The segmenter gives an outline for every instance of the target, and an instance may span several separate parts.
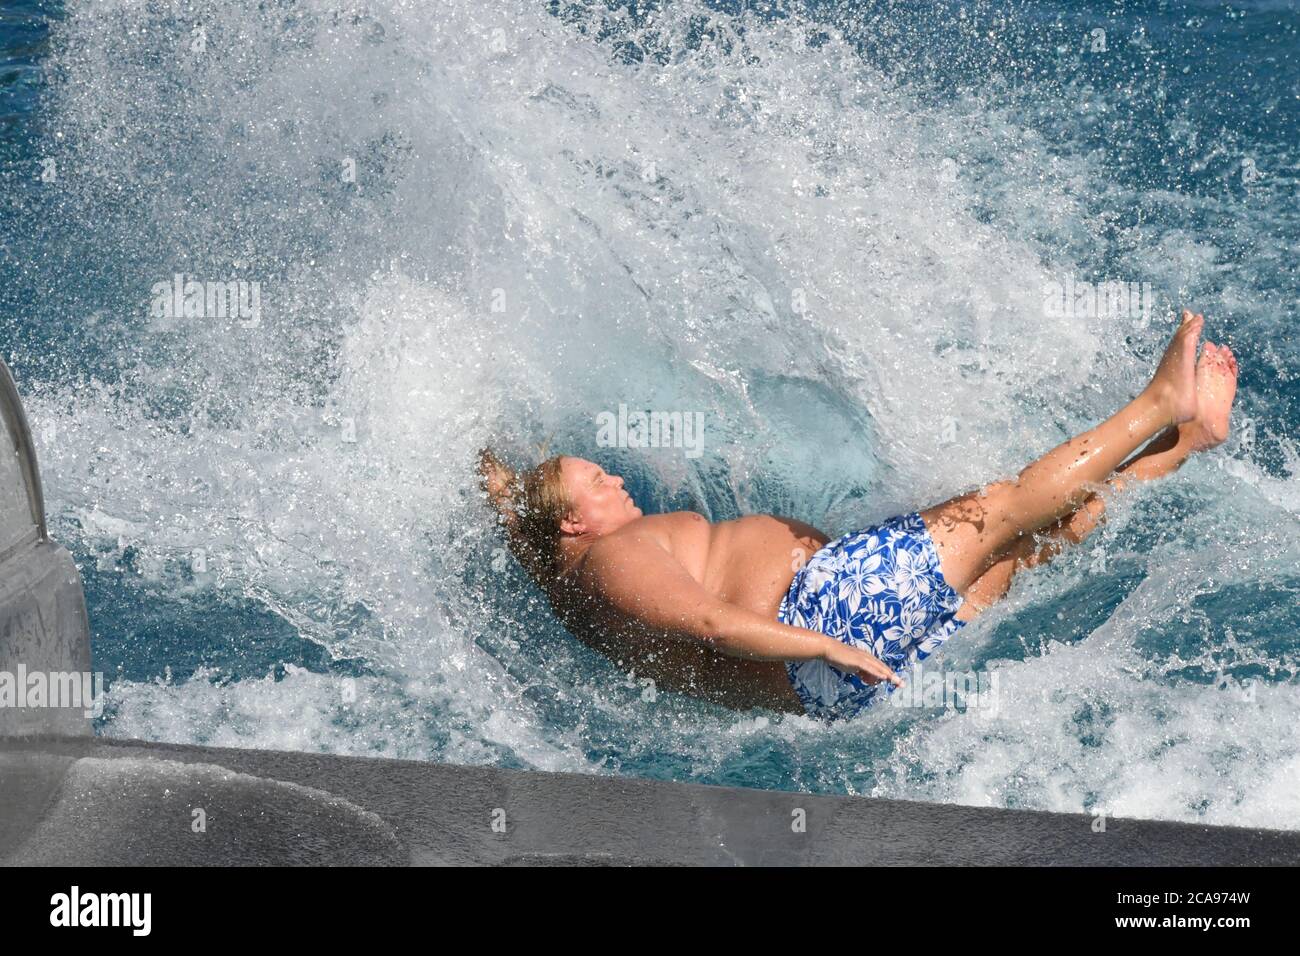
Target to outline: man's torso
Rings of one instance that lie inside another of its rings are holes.
[[[829,540],[817,528],[791,519],[756,515],[714,524],[693,511],[644,516],[614,534],[613,539],[629,530],[639,535],[650,534],[682,565],[695,581],[717,598],[775,620],[781,603],[798,569]],[[684,692],[738,708],[758,706],[803,712],[787,678],[784,662],[731,658],[701,644],[656,638],[600,605],[599,600],[581,600],[557,609],[574,635],[638,676],[652,678],[658,688]]]

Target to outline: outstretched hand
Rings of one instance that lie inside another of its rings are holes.
[[[833,646],[828,646],[822,658],[826,663],[846,673],[855,674],[869,684],[886,682],[898,687],[904,686],[903,680],[884,663],[873,655],[854,646],[835,641]]]

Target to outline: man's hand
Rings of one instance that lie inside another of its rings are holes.
[[[873,655],[852,645],[834,641],[833,646],[828,646],[821,657],[825,662],[846,673],[855,674],[868,683],[872,684],[887,682],[897,687],[904,686],[903,681],[885,664]]]

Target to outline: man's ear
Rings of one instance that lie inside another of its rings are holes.
[[[563,534],[574,535],[582,533],[585,529],[585,523],[580,520],[572,511],[560,520],[559,527]]]

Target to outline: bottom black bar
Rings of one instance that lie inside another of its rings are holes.
[[[458,930],[545,928],[562,936],[564,926],[585,939],[597,922],[613,933],[624,920],[649,921],[679,941],[686,913],[692,925],[714,923],[752,930],[774,918],[782,922],[810,920],[831,932],[876,932],[905,918],[914,941],[952,935],[955,940],[980,927],[1010,931],[1027,926],[1052,927],[1057,939],[1185,937],[1193,933],[1230,944],[1259,931],[1279,931],[1292,925],[1291,872],[1278,868],[1182,868],[1162,870],[1033,868],[868,868],[821,873],[724,874],[683,869],[607,872],[595,881],[589,867],[547,874],[544,884],[533,874],[462,870],[433,876],[410,870],[165,868],[149,870],[10,869],[4,910],[6,933],[78,934],[80,943],[110,938],[194,941],[216,928],[227,939],[253,934],[261,941],[346,943],[349,939],[372,940],[376,930],[398,923],[447,921]]]

